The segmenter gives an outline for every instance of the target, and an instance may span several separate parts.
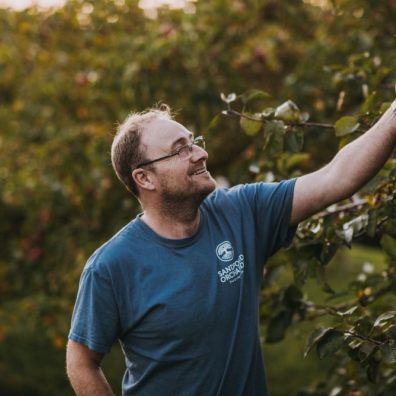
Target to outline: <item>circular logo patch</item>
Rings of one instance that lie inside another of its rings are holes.
[[[226,262],[231,261],[234,257],[234,250],[230,242],[228,241],[224,241],[217,246],[216,250],[216,254],[218,258],[222,261]]]

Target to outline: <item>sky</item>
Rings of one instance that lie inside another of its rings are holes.
[[[58,6],[63,4],[65,0],[0,0],[0,6],[3,7],[9,7],[17,10],[21,10],[30,6],[31,5],[35,4],[41,7],[48,8],[46,7]]]
[[[44,8],[63,5],[67,0],[0,0],[0,7],[10,7],[17,10],[21,10],[30,6],[34,4],[40,7]],[[160,5],[168,5],[173,8],[183,8],[187,0],[140,0],[140,6],[143,8],[154,8]]]

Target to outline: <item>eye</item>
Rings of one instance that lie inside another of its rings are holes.
[[[193,142],[187,139],[180,139],[180,140],[175,146],[174,152],[177,153],[182,149],[188,145],[189,144]]]
[[[179,157],[184,158],[188,156],[190,152],[190,148],[189,145],[185,145],[178,149],[177,153],[179,154]]]

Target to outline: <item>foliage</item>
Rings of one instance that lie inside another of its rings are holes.
[[[211,171],[232,183],[290,178],[316,169],[331,158],[339,148],[366,131],[393,98],[394,71],[387,65],[393,65],[396,57],[393,23],[396,17],[392,1],[346,0],[324,2],[323,7],[314,6],[315,1],[294,2],[218,0],[191,2],[189,11],[160,9],[157,19],[147,18],[135,0],[98,0],[94,2],[75,0],[52,12],[0,10],[0,90],[1,94],[0,225],[0,341],[11,340],[15,328],[39,333],[61,351],[64,347],[79,276],[86,259],[96,247],[130,219],[139,209],[132,197],[122,190],[111,169],[108,153],[115,122],[120,121],[132,110],[139,111],[158,101],[167,102],[179,111],[178,119],[194,130],[204,130],[210,143]],[[376,179],[350,201],[337,205],[305,222],[299,229],[293,248],[273,259],[268,267],[263,296],[262,316],[267,325],[267,341],[279,341],[299,321],[311,320],[318,324],[328,315],[335,319],[318,329],[307,346],[325,359],[332,355],[338,357],[328,383],[313,387],[304,394],[337,396],[350,394],[391,395],[395,386],[394,316],[395,238],[395,161],[390,160]],[[381,247],[389,259],[385,271],[376,274],[367,265],[343,296],[326,279],[327,264],[342,245],[350,246],[363,239]],[[304,289],[305,282],[313,276],[330,298],[324,305],[311,300]],[[295,281],[284,289],[277,284],[277,270],[287,263],[292,263]],[[8,380],[7,366],[0,364],[0,384]]]
[[[329,314],[335,319],[330,327],[317,327],[308,339],[305,355],[315,348],[320,359],[338,355],[338,369],[334,371],[330,383],[308,393],[314,395],[328,394],[340,395],[356,392],[366,395],[391,395],[396,389],[396,345],[396,312],[391,308],[395,301],[396,283],[395,269],[396,261],[396,159],[390,159],[378,177],[365,189],[352,197],[352,202],[341,202],[314,216],[300,225],[294,245],[288,252],[288,262],[293,263],[294,283],[281,290],[263,289],[264,300],[269,302],[262,315],[269,320],[266,337],[267,342],[281,341],[294,320],[311,320]],[[307,159],[301,152],[304,129],[315,127],[332,128],[337,136],[342,138],[340,144],[344,144],[363,133],[359,128],[361,124],[368,128],[390,104],[385,102],[375,107],[367,105],[367,99],[363,104],[364,112],[353,116],[343,116],[333,125],[307,122],[308,115],[301,112],[296,104],[289,100],[274,108],[266,107],[260,112],[247,112],[246,94],[221,96],[226,106],[223,115],[239,118],[241,129],[249,136],[254,136],[255,140],[249,151],[249,160],[255,163],[253,170],[256,180],[265,180],[269,177],[278,179],[299,174],[299,165]],[[338,297],[326,278],[326,267],[341,246],[350,246],[354,240],[364,236],[377,239],[388,258],[386,270],[379,273],[374,272],[371,264],[366,265],[356,281],[352,282],[340,302],[321,305],[309,300],[301,291],[308,277],[315,277],[325,293]]]
[[[287,253],[287,262],[293,263],[294,282],[285,288],[268,287],[263,290],[263,301],[269,302],[262,308],[263,316],[269,321],[266,337],[266,342],[276,342],[284,339],[286,332],[296,321],[315,320],[326,314],[334,318],[330,326],[316,328],[308,339],[305,355],[315,348],[320,359],[337,355],[336,368],[332,368],[329,382],[319,384],[317,388],[302,392],[301,395],[391,395],[396,391],[396,363],[394,295],[396,291],[395,267],[396,263],[396,159],[390,159],[376,178],[348,202],[341,202],[314,216],[300,225],[293,246]],[[354,96],[353,88],[343,89],[340,93],[333,112],[336,119],[334,125],[308,121],[309,115],[300,111],[299,107],[290,99],[273,107],[266,98],[256,105],[257,89],[251,99],[251,93],[221,95],[226,108],[222,112],[223,116],[236,118],[245,134],[253,139],[245,154],[256,180],[271,180],[298,176],[305,167],[310,154],[302,152],[304,136],[311,128],[333,130],[335,135],[340,138],[340,148],[364,133],[389,106],[386,95],[380,99],[375,90],[378,84],[388,81],[392,71],[388,68],[373,68],[373,60],[367,53],[350,55],[348,65],[332,67],[334,85],[338,85],[340,79],[358,78],[363,97],[356,100],[352,115],[342,114],[345,96]],[[372,264],[367,263],[355,281],[351,282],[347,291],[338,295],[326,279],[326,267],[341,246],[351,247],[354,240],[364,238],[379,242],[388,258],[386,269],[380,273],[375,272]],[[310,300],[302,291],[308,277],[315,277],[324,292],[330,295],[328,304],[318,304]],[[260,99],[268,96],[263,92]]]

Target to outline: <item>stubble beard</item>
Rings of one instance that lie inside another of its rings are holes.
[[[192,181],[189,184],[187,188],[183,190],[179,190],[172,188],[165,182],[162,186],[161,200],[162,202],[162,211],[167,217],[171,217],[175,219],[189,219],[195,217],[199,207],[203,201],[209,194],[215,190],[216,186],[216,182],[211,178],[212,179],[203,185],[198,185]]]

